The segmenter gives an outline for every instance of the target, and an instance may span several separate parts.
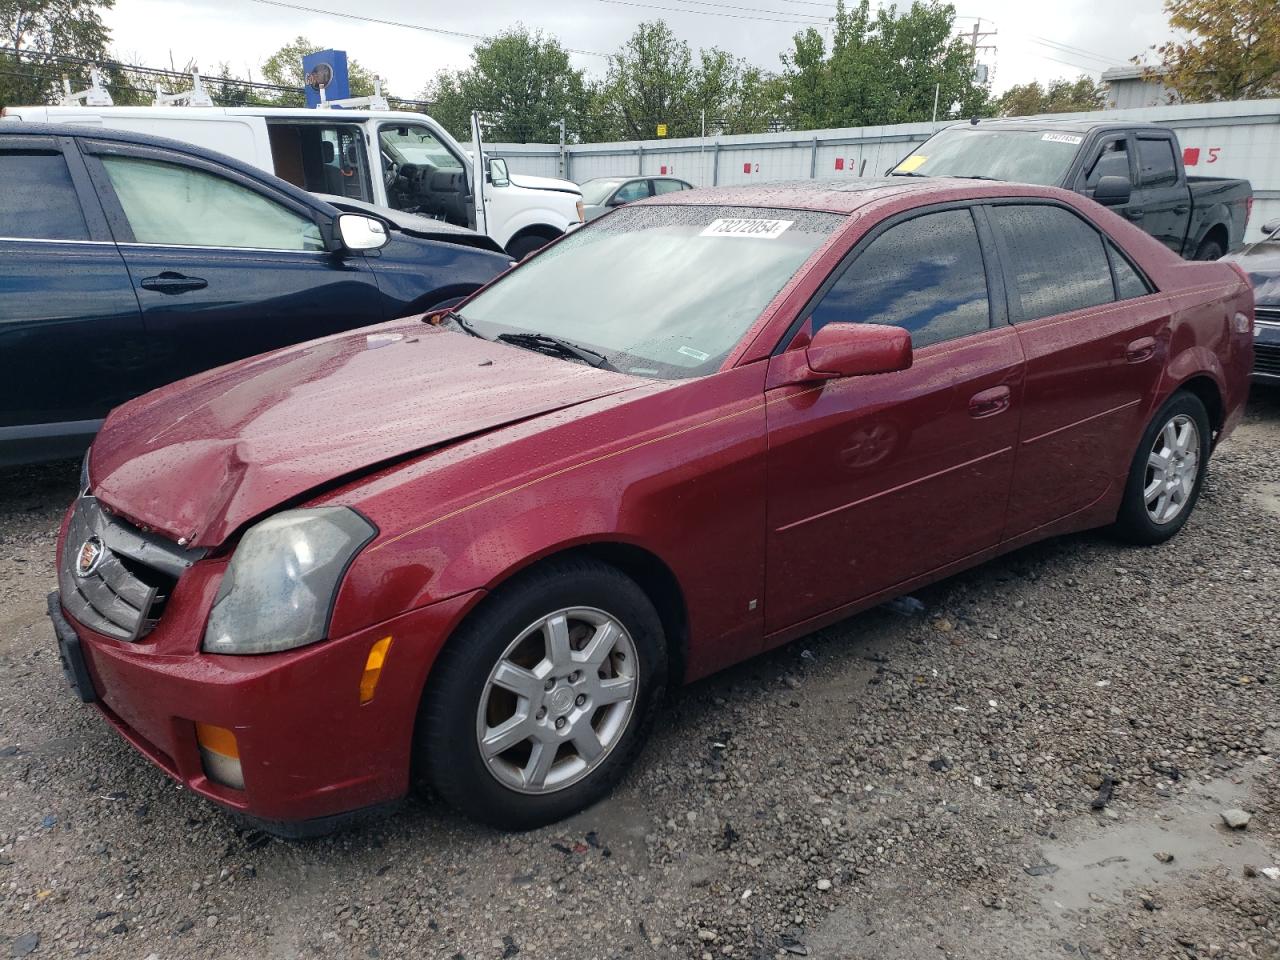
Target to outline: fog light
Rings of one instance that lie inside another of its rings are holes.
[[[244,782],[238,747],[234,733],[229,729],[202,723],[196,723],[196,733],[203,765],[207,778],[222,785],[240,790],[244,790]]]
[[[360,703],[364,705],[373,699],[380,676],[392,638],[388,636],[374,643],[370,649],[359,687]]]

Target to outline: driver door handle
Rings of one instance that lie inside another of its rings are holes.
[[[201,278],[187,276],[173,271],[165,271],[158,275],[140,280],[140,286],[145,289],[169,295],[173,295],[207,288],[208,282]]]
[[[1129,343],[1126,348],[1126,360],[1130,363],[1139,363],[1151,358],[1154,354],[1156,349],[1156,341],[1154,337],[1143,337]]]
[[[1124,213],[1125,217],[1133,221],[1138,221],[1143,219],[1145,215],[1145,211],[1140,207],[1132,207],[1125,210]]]
[[[1009,386],[1001,385],[975,394],[969,401],[969,412],[972,418],[984,418],[998,414],[1009,408],[1011,400],[1011,391]]]

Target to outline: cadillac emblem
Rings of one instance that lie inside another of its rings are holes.
[[[78,576],[82,578],[92,574],[106,554],[106,549],[100,538],[93,536],[86,540],[79,549],[76,560],[75,570]]]

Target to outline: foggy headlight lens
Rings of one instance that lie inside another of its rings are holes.
[[[353,556],[377,534],[375,528],[356,512],[344,507],[324,507],[285,511],[250,527],[236,549],[213,604],[203,643],[204,652],[228,654],[259,654],[290,649],[322,640],[326,635],[332,602],[344,573]]]

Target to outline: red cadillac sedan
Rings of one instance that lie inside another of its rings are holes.
[[[526,828],[560,819],[605,795],[640,750],[666,687],[690,681],[902,593],[1041,538],[1104,525],[1137,544],[1173,537],[1192,514],[1212,450],[1241,419],[1252,358],[1253,301],[1246,279],[1228,264],[1184,262],[1148,235],[1086,199],[1057,189],[969,181],[901,178],[682,192],[619,209],[509,271],[452,312],[336,335],[210,371],[125,404],[110,416],[87,457],[81,494],[68,511],[58,543],[59,590],[49,601],[62,658],[76,691],[141,752],[193,791],[284,834],[322,831],[352,813],[394,802],[421,781],[470,815],[501,827]]]

